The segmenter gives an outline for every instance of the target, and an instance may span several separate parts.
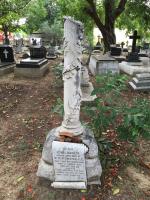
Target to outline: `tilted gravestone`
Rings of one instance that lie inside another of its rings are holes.
[[[81,22],[75,21],[69,17],[65,17],[64,26],[64,68],[63,72],[64,88],[64,118],[61,126],[54,129],[50,131],[46,139],[42,153],[42,157],[38,167],[37,176],[46,178],[53,182],[52,186],[56,188],[64,188],[81,189],[85,189],[87,184],[100,184],[100,178],[102,170],[98,156],[98,147],[95,140],[94,135],[90,129],[83,127],[80,121],[80,115],[81,91],[80,85],[81,65],[81,56],[82,54],[81,41],[83,37],[83,26]]]

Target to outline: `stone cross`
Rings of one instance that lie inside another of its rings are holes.
[[[140,36],[137,35],[137,31],[135,30],[133,35],[128,38],[133,39],[132,46],[132,52],[136,52],[136,40],[141,38],[140,37]]]
[[[65,17],[64,20],[64,68],[63,72],[64,88],[64,119],[61,126],[60,131],[61,132],[69,132],[73,134],[75,136],[79,135],[83,133],[83,128],[79,120],[80,114],[81,90],[80,85],[81,63],[82,49],[81,45],[81,41],[83,38],[83,26],[81,22],[75,21],[71,18],[69,17]]]
[[[4,53],[6,60],[8,57],[7,53],[8,54],[9,53],[6,49],[2,52]]]

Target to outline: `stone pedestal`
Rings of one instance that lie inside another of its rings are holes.
[[[87,128],[84,128],[83,134],[81,135],[82,143],[86,145],[88,147],[88,151],[85,155],[85,163],[87,178],[87,183],[88,185],[95,184],[100,184],[100,175],[101,177],[102,170],[98,155],[98,147],[92,131]],[[55,175],[54,171],[53,158],[52,145],[53,141],[58,141],[58,139],[57,135],[59,134],[60,128],[61,127],[59,127],[50,131],[47,137],[43,148],[42,157],[39,164],[37,174],[38,177],[42,177],[47,179],[51,181],[51,182],[55,181]]]

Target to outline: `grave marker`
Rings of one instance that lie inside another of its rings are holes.
[[[60,142],[54,141],[52,145],[53,158],[54,164],[55,177],[55,181],[62,181],[66,182],[67,181],[72,182],[70,181],[77,182],[81,181],[86,182],[87,178],[86,178],[85,159],[85,154],[88,150],[86,146],[84,144],[80,144],[64,142]]]
[[[14,58],[13,51],[12,47],[5,45],[4,46],[0,46],[0,56],[1,62],[14,62]]]
[[[130,62],[140,62],[138,54],[138,49],[137,51],[136,43],[137,39],[140,39],[140,36],[137,35],[137,31],[135,30],[133,35],[128,38],[133,39],[132,44],[132,50],[130,54],[128,56],[127,61]]]
[[[142,38],[137,34],[137,30],[135,30],[133,35],[128,37],[131,39],[133,39],[132,44],[132,52],[136,52],[136,43],[137,39],[138,39]]]
[[[56,188],[86,189],[86,184],[100,184],[100,176],[102,171],[100,163],[98,156],[98,147],[94,138],[92,131],[83,126],[80,122],[80,109],[81,97],[82,97],[80,85],[81,65],[81,58],[82,52],[81,41],[83,38],[83,26],[81,22],[73,20],[71,17],[65,17],[64,26],[64,68],[63,72],[64,88],[64,118],[62,123],[60,127],[55,128],[49,132],[43,149],[41,161],[40,161],[37,173],[38,176],[46,178],[53,182],[51,185]]]
[[[1,47],[0,45],[0,75],[2,75],[12,72],[14,68],[14,59],[13,50],[11,46],[6,45],[2,45]]]

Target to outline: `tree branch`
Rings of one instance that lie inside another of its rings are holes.
[[[100,19],[100,18],[97,13],[95,0],[85,0],[88,2],[89,6],[90,7],[86,7],[85,10],[88,15],[92,18],[98,27],[100,29],[104,29],[104,26]]]
[[[125,10],[125,6],[127,2],[127,0],[120,0],[120,1],[117,8],[115,9],[114,13],[114,17],[115,19],[120,16],[121,13]]]

